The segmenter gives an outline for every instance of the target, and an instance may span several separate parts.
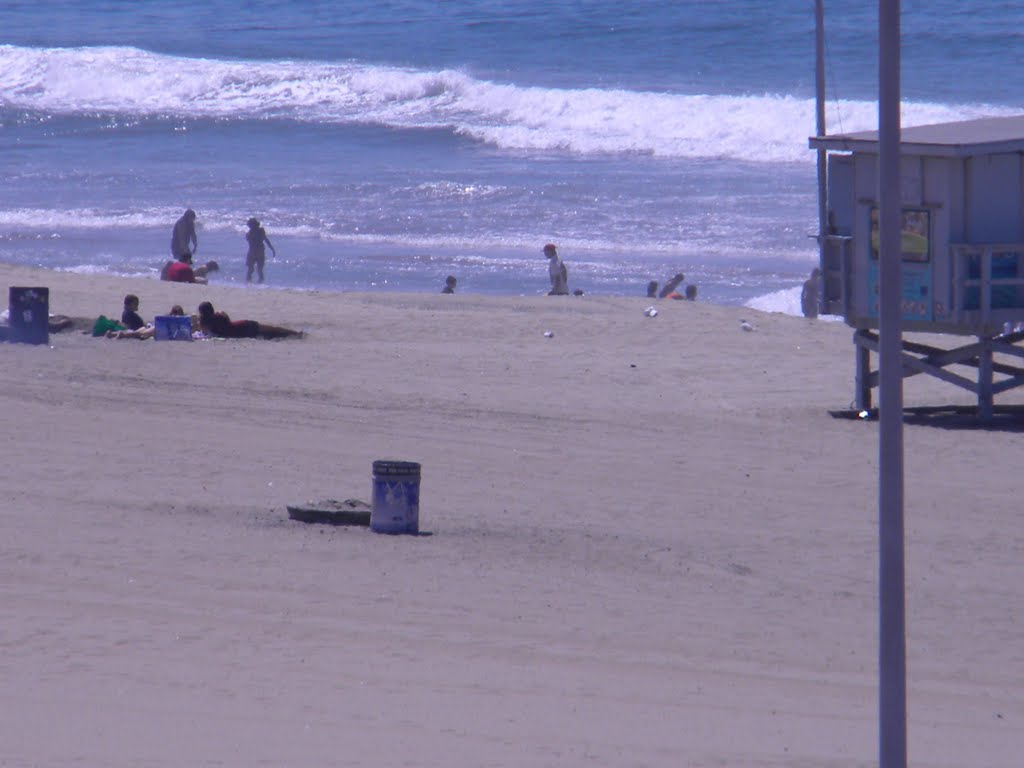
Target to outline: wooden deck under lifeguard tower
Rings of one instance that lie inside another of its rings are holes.
[[[1024,339],[1024,332],[1015,330],[1024,320],[1024,119],[1024,115],[904,128],[901,133],[902,273],[902,324],[903,330],[977,337],[970,343],[951,350],[903,341],[903,377],[926,373],[976,393],[979,414],[984,421],[992,417],[995,395],[1024,384],[1024,367],[998,360],[1024,357],[1024,350],[1015,344]],[[841,316],[854,330],[857,377],[855,401],[858,409],[871,409],[871,390],[878,382],[877,371],[870,371],[870,353],[878,350],[878,170],[879,144],[877,131],[810,137],[811,148],[827,152],[827,224],[820,242],[821,312]],[[948,369],[952,364],[977,368],[977,378],[969,378]]]

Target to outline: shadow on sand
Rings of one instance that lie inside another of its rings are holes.
[[[1024,405],[994,405],[992,419],[984,421],[980,418],[978,406],[950,405],[942,406],[924,406],[904,408],[904,423],[950,430],[963,430],[1017,433],[1024,433]],[[858,421],[877,421],[879,417],[879,409],[874,408],[866,410],[846,409],[829,411],[833,417]]]

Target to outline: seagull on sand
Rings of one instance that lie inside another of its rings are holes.
[[[740,319],[740,325],[741,329],[746,332],[751,332],[756,330],[754,326],[744,319]]]

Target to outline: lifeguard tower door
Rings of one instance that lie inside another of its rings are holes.
[[[931,244],[932,215],[929,209],[904,207],[902,211],[901,244],[901,305],[903,321],[909,323],[930,323],[934,321],[933,301],[934,295]],[[867,208],[867,216],[870,223],[870,252],[867,264],[867,297],[866,310],[871,325],[876,326],[878,321],[879,305],[878,207],[870,204]]]

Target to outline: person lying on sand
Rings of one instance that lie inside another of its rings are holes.
[[[207,301],[200,304],[198,308],[200,327],[204,335],[225,338],[255,338],[274,339],[290,337],[302,338],[303,332],[290,329],[266,324],[251,320],[244,320],[232,321],[227,313],[215,311],[212,303]]]

